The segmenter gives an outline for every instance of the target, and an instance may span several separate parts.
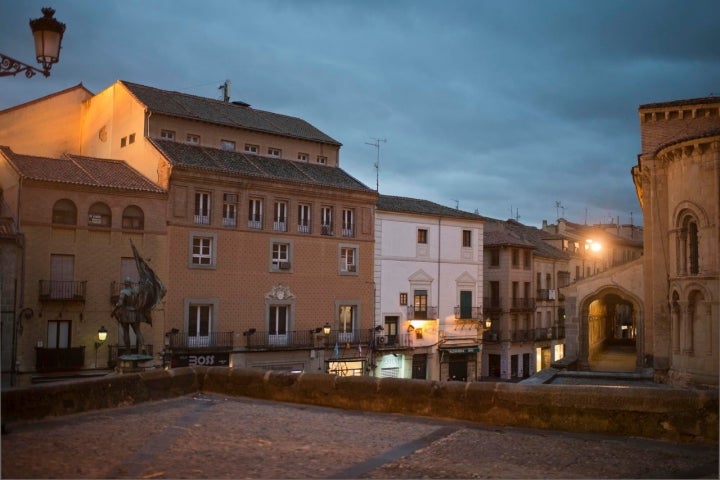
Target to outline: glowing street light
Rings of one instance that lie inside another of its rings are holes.
[[[53,17],[55,10],[49,7],[41,8],[43,15],[44,16],[30,21],[29,24],[33,34],[35,45],[35,49],[37,62],[41,64],[44,69],[40,70],[4,54],[0,53],[0,77],[14,75],[23,72],[27,78],[31,78],[38,73],[42,73],[45,77],[49,77],[51,66],[59,61],[59,57],[63,35],[66,28],[65,24],[60,22]]]

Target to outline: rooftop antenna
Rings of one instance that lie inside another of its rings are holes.
[[[456,210],[460,209],[459,208],[459,200],[454,199],[450,199],[456,203]]]
[[[364,142],[368,145],[376,147],[376,162],[374,163],[374,167],[376,170],[376,192],[380,193],[379,192],[379,176],[380,154],[380,142],[386,143],[388,141],[385,139],[374,138],[375,142],[372,143]]]
[[[222,98],[223,102],[229,102],[230,96],[230,83],[231,83],[229,79],[226,79],[223,85],[219,86],[218,89],[223,91],[222,96],[224,97]]]
[[[515,218],[516,222],[520,223],[519,222],[519,220],[521,217],[519,214],[518,208],[516,206],[516,211]]]
[[[562,210],[562,216],[564,219],[564,212],[565,208],[561,203],[561,201],[555,201],[556,210],[556,214],[557,218],[562,218],[558,215],[560,215],[559,211]]]

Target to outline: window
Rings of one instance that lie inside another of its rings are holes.
[[[268,310],[268,325],[269,343],[277,345],[283,345],[287,343],[288,339],[288,335],[290,315],[290,305],[270,305]]]
[[[263,220],[262,215],[262,211],[263,203],[261,199],[250,199],[248,205],[249,205],[248,216],[248,227],[254,229],[262,229],[262,224]]]
[[[493,267],[499,267],[500,265],[500,250],[495,248],[490,250],[490,266]]]
[[[200,143],[200,136],[195,134],[187,134],[186,139],[187,143],[192,144],[199,145]]]
[[[414,290],[414,296],[413,303],[414,319],[427,319],[427,290]]]
[[[54,204],[52,212],[52,223],[66,225],[76,225],[77,221],[77,210],[75,205],[71,200],[65,199],[61,199]]]
[[[340,256],[341,262],[340,269],[342,273],[355,273],[357,270],[357,248],[349,246],[340,246]]]
[[[489,281],[490,291],[490,308],[499,308],[501,303],[500,294],[500,281]]]
[[[524,253],[524,269],[530,269],[531,267],[531,251],[529,250],[525,250]]]
[[[220,144],[220,148],[221,150],[230,151],[235,151],[236,149],[236,145],[234,141],[227,140],[221,139]]]
[[[111,211],[109,207],[104,203],[100,202],[95,202],[90,208],[88,212],[88,226],[101,227],[111,227]]]
[[[273,230],[283,232],[287,231],[287,202],[283,201],[276,201],[274,207],[274,215]]]
[[[122,137],[120,143],[120,147],[123,148],[127,145],[127,137]]]
[[[197,224],[210,225],[210,194],[206,192],[195,192],[194,217],[194,223]]]
[[[465,247],[472,247],[472,231],[470,230],[463,230],[462,233],[462,246]]]
[[[53,320],[48,321],[47,340],[47,344],[46,348],[56,349],[63,348],[70,348],[71,344],[71,322],[67,320]]]
[[[212,320],[212,305],[206,304],[196,304],[190,303],[188,313],[188,347],[206,346],[210,345],[210,340]]]
[[[418,229],[417,232],[417,243],[420,244],[427,244],[427,236],[428,232],[427,229]]]
[[[268,150],[268,156],[272,157],[281,158],[282,156],[282,150],[274,147],[269,147]]]
[[[342,236],[351,238],[355,236],[354,233],[354,211],[351,209],[342,209]]]
[[[357,305],[339,305],[338,324],[338,341],[343,342],[351,342],[354,338],[354,329],[357,313]]]
[[[511,256],[512,267],[516,269],[519,265],[519,250],[517,249],[512,249]]]
[[[407,305],[408,298],[408,294],[405,292],[401,292],[399,295],[399,301],[401,306],[403,306]]]
[[[141,208],[134,205],[132,205],[125,208],[122,215],[122,229],[143,230],[144,228],[144,214]]]
[[[309,155],[306,153],[299,152],[297,156],[297,160],[307,162],[309,159]]]
[[[191,233],[190,238],[190,267],[214,267],[216,263],[216,257],[215,246],[217,241],[216,234]]]
[[[311,233],[311,219],[310,215],[311,209],[310,205],[306,204],[298,204],[298,233]]]
[[[686,215],[682,221],[677,244],[678,273],[681,275],[696,275],[700,273],[699,262],[699,234],[697,222],[692,215]]]
[[[334,235],[333,230],[333,207],[325,206],[321,208],[321,235]]]
[[[316,163],[325,165],[327,162],[327,157],[323,156],[317,156]]]
[[[287,271],[291,269],[291,263],[292,245],[289,241],[273,240],[271,243],[271,258],[270,271]]]
[[[224,227],[237,227],[237,212],[238,194],[233,194],[225,193],[223,196],[223,214],[222,221]]]
[[[135,141],[135,133],[131,133],[128,138],[128,142],[129,144],[133,144]]]
[[[257,154],[259,151],[259,146],[257,145],[249,144],[245,144],[244,149],[244,150],[246,153],[250,153]]]
[[[174,131],[166,130],[161,130],[161,135],[160,135],[162,139],[171,140],[175,141],[175,133]]]
[[[74,299],[74,256],[70,255],[64,255],[52,254],[51,257],[49,291],[50,298],[58,300],[70,299]]]

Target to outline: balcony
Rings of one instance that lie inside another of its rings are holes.
[[[438,318],[438,308],[434,306],[422,307],[416,307],[412,305],[407,305],[407,320],[421,320],[434,319]]]
[[[340,346],[369,344],[374,337],[373,329],[350,332],[332,332],[326,337],[321,333],[314,330],[289,331],[282,334],[264,331],[257,331],[245,336],[245,344],[239,347],[245,350],[287,350],[321,348],[333,348],[336,343]]]
[[[412,338],[412,334],[398,334],[394,335],[376,335],[374,345],[377,350],[394,349],[398,348],[411,347],[413,346]]]
[[[552,327],[546,327],[535,329],[534,333],[535,337],[534,340],[538,341],[545,340],[553,340],[565,338],[565,326],[554,326]]]
[[[222,223],[223,227],[226,227],[233,228],[237,227],[237,219],[234,217],[223,217],[222,219]]]
[[[491,331],[487,331],[483,332],[482,337],[484,342],[496,342],[500,341],[500,334],[498,331],[494,330],[489,330]]]
[[[54,372],[78,370],[82,368],[84,364],[85,346],[62,348],[48,348],[36,347],[36,370],[39,372]]]
[[[308,221],[301,221],[298,225],[298,233],[302,233],[307,234],[311,233],[311,226]]]
[[[118,357],[123,355],[130,354],[139,354],[137,346],[132,346],[129,350],[123,345],[114,344],[116,345],[108,345],[108,360],[107,365],[109,368],[113,368],[117,365]],[[153,356],[153,345],[147,345],[146,343],[145,348],[147,355]]]
[[[85,302],[86,296],[86,281],[71,281],[49,280],[39,280],[39,301],[66,301]]]
[[[511,298],[511,310],[535,310],[536,302],[534,298]]]
[[[342,229],[342,236],[348,238],[354,238],[355,236],[354,224],[350,223],[344,223]]]
[[[186,332],[171,332],[167,334],[168,348],[175,351],[180,350],[231,350],[233,347],[233,340],[234,332],[210,332],[204,335],[190,335]]]
[[[333,236],[334,234],[333,227],[332,223],[325,223],[321,225],[321,235],[329,236]]]
[[[263,226],[263,220],[262,215],[254,214],[249,217],[248,222],[248,228],[252,229],[261,230],[262,230]]]
[[[503,299],[499,297],[484,297],[483,301],[484,307],[484,313],[502,311],[503,305]]]
[[[511,333],[511,338],[513,342],[523,342],[530,341],[534,340],[535,336],[535,330],[516,330]]]
[[[287,221],[285,220],[275,220],[273,223],[273,230],[275,231],[282,232],[286,232],[287,230]]]
[[[475,307],[456,306],[454,309],[455,319],[479,320],[484,318],[483,313],[484,308],[480,307]]]

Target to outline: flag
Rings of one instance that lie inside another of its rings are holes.
[[[152,269],[140,255],[132,240],[130,240],[139,276],[138,287],[138,293],[135,308],[143,317],[143,321],[152,324],[151,310],[163,299],[167,291],[165,286]]]
[[[336,343],[333,351],[333,355],[335,359],[338,359],[339,357],[339,349],[337,341]]]

